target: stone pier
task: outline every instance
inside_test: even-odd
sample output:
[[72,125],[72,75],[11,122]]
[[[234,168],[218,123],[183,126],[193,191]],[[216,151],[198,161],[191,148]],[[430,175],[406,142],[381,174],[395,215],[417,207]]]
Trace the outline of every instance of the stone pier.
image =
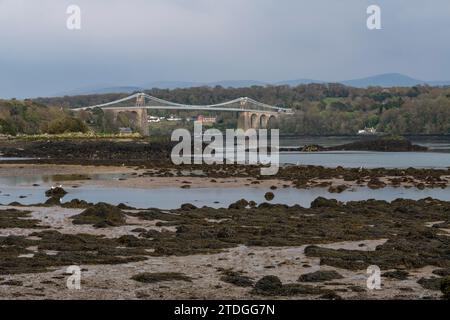
[[149,130],[147,114],[147,110],[144,108],[137,108],[139,107],[134,108],[126,107],[128,108],[120,109],[112,109],[106,110],[113,113],[114,117],[114,122],[116,123],[117,122],[117,118],[120,113],[132,113],[136,114],[136,122],[139,128],[139,131],[142,136],[148,136],[149,134]]

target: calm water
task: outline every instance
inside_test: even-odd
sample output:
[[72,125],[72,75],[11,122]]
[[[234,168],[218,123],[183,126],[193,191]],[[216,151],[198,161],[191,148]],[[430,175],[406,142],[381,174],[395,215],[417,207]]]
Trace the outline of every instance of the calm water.
[[309,165],[318,165],[326,167],[335,167],[340,166],[350,168],[378,168],[382,167],[387,168],[406,168],[410,167],[419,168],[450,168],[450,153],[430,152],[376,152],[354,151],[331,151],[329,152],[316,152],[312,153],[296,152],[284,152],[280,153],[280,163],[286,164]]
[[[391,168],[406,168],[410,167],[419,168],[446,168],[450,167],[450,137],[439,137],[409,137],[413,144],[421,145],[429,148],[431,152],[377,152],[355,151],[340,151],[309,153],[295,152],[284,152],[280,154],[280,162],[286,164],[311,165],[318,165],[326,167],[335,167],[340,166],[352,168],[376,168],[380,167]],[[370,137],[354,136],[342,137],[330,136],[332,137],[292,137],[280,139],[280,145],[295,147],[313,144],[321,145],[327,147],[339,145],[367,139],[374,139]]]
[[[328,167],[335,167],[340,166],[348,168],[378,168],[382,167],[387,168],[410,168],[408,167],[420,168],[441,169],[450,168],[450,153],[444,152],[377,152],[355,151],[331,151],[329,152],[316,152],[312,153],[302,152],[280,152],[279,160],[281,164],[308,165],[312,165]],[[0,160],[22,160],[24,159],[0,158]],[[18,181],[31,178],[15,177]]]
[[[212,188],[190,189],[171,188],[151,189],[121,188],[106,188],[84,187],[74,188],[63,186],[69,192],[61,201],[66,202],[76,198],[90,202],[105,202],[113,204],[125,203],[133,207],[144,208],[155,207],[163,209],[171,209],[178,208],[184,203],[191,203],[197,206],[224,207],[242,198],[260,203],[265,202],[264,195],[269,190],[265,188],[251,188],[247,187],[237,188]],[[271,203],[279,203],[291,205],[298,204],[304,207],[309,207],[311,202],[319,196],[346,201],[374,199],[390,201],[400,198],[414,199],[416,200],[428,197],[450,201],[450,189],[428,189],[424,190],[388,187],[383,189],[373,190],[366,188],[356,188],[352,191],[346,191],[340,194],[329,194],[325,188],[316,188],[305,190],[290,188],[274,190],[275,198]],[[6,204],[17,201],[23,204],[31,204],[43,202],[47,199],[44,194],[48,186],[31,187],[27,186],[12,186],[0,185],[0,204]]]

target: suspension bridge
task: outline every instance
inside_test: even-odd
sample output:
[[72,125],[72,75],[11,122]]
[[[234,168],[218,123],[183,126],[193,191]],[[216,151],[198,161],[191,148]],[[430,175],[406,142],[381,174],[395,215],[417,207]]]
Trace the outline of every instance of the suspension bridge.
[[292,109],[273,106],[259,102],[253,99],[247,97],[243,97],[217,104],[203,105],[191,105],[172,102],[154,97],[145,93],[136,93],[120,99],[105,103],[96,105],[72,109],[73,111],[90,110],[99,108],[105,111],[111,111],[114,115],[114,119],[117,119],[117,115],[122,112],[131,112],[135,113],[140,124],[141,133],[148,136],[148,129],[147,110],[172,110],[195,111],[235,112],[239,113],[238,126],[245,130],[252,128],[268,128],[273,120],[277,119],[284,114],[293,114]]

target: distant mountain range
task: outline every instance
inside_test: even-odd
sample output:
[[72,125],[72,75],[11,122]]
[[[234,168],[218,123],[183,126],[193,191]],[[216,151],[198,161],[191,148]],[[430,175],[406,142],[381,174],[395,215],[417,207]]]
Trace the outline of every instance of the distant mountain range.
[[[282,85],[296,86],[304,84],[319,83],[329,83],[329,81],[299,78],[301,79],[281,81],[272,83],[253,80],[231,80],[212,82],[197,82],[175,81],[160,81],[154,82],[141,86],[114,86],[104,87],[100,86],[96,87],[95,86],[82,88],[58,94],[57,96],[66,95],[101,94],[110,93],[130,93],[147,89],[157,88],[162,89],[167,89],[186,88],[207,86],[210,87],[221,86],[225,88],[240,88],[253,86]],[[420,80],[398,73],[389,73],[369,77],[350,80],[336,81],[332,81],[332,83],[340,83],[349,86],[360,88],[366,88],[370,86],[376,86],[389,88],[397,86],[402,87],[411,87],[417,85],[444,86],[450,86],[450,81],[426,81]]]

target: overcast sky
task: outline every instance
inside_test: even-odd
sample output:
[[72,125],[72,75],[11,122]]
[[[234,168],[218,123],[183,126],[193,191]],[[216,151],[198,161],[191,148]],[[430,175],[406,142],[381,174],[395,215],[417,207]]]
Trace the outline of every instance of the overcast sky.
[[[450,0],[308,0],[46,0],[0,0],[0,97],[44,96],[79,88],[94,86],[136,85],[143,86],[154,81],[188,81],[247,80],[274,81],[307,78],[331,81],[344,80],[391,72],[403,73],[424,80],[450,80]],[[366,26],[366,8],[372,4],[378,4],[382,10],[382,30],[368,30]],[[66,9],[71,3],[81,7],[81,30],[68,30]]]

